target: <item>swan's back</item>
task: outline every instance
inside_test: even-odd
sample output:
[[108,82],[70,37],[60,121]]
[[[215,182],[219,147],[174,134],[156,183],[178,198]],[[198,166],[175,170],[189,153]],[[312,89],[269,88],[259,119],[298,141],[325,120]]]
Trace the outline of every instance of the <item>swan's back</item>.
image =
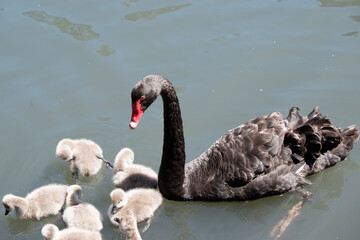
[[[317,107],[306,117],[301,117],[298,113],[298,108],[292,108],[286,120],[280,113],[274,113],[251,120],[240,126],[229,131],[217,141],[205,152],[199,157],[185,166],[185,197],[193,199],[195,195],[200,199],[229,199],[238,198],[236,191],[257,179],[256,183],[269,187],[267,195],[277,194],[272,182],[279,181],[278,185],[290,183],[280,182],[279,174],[287,174],[296,164],[307,163],[303,167],[298,179],[293,180],[300,182],[307,182],[303,177],[312,173],[320,171],[345,158],[359,137],[358,131],[355,126],[351,126],[342,132],[331,124],[330,120],[321,116]],[[280,165],[289,166],[286,170],[277,171],[277,180],[273,177],[265,178],[262,181],[270,181],[267,183],[261,182],[258,177],[274,172]],[[244,195],[245,200],[248,197]],[[268,190],[264,189],[264,193]]]

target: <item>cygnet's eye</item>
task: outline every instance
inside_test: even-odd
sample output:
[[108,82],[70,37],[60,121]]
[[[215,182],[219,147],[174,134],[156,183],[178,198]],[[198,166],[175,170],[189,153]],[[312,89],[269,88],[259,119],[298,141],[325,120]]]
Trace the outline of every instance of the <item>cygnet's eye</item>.
[[118,208],[122,207],[122,201],[119,201],[116,205],[117,209]]

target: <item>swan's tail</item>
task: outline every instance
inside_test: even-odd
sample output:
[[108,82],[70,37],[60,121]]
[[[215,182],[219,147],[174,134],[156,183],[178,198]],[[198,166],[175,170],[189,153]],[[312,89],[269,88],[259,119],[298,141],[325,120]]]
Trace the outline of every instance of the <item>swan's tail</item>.
[[345,159],[345,158],[349,153],[352,149],[354,145],[359,139],[359,132],[356,125],[352,125],[346,128],[341,132],[341,136],[342,142],[334,149],[330,152],[341,158],[341,160]]
[[342,131],[338,128],[332,125],[330,119],[322,116],[318,108],[316,106],[311,113],[306,117],[301,117],[298,113],[298,108],[292,108],[286,120],[289,130],[285,135],[284,144],[292,150],[293,161],[297,163],[304,160],[312,169],[313,167],[312,173],[320,171],[329,166],[333,165],[337,162],[344,159],[349,153],[353,146],[359,139],[359,133],[357,127],[354,125],[349,127]]
[[338,162],[345,159],[346,157],[352,149],[355,143],[358,141],[359,137],[359,132],[356,126],[354,125],[348,127],[341,132],[341,141],[336,147],[329,151],[321,155],[314,163],[311,170],[311,173],[316,173],[321,171],[326,168],[334,165]]

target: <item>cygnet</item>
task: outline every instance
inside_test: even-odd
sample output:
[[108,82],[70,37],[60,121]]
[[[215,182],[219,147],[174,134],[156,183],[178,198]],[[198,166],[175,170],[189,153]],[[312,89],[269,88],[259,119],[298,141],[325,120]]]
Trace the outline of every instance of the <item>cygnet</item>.
[[[133,233],[138,231],[137,224],[130,224],[133,219],[137,223],[142,221],[148,219],[147,225],[143,231],[145,231],[150,225],[153,216],[156,209],[160,206],[162,202],[162,198],[161,194],[157,191],[153,189],[137,188],[125,192],[121,189],[116,189],[111,192],[110,195],[112,203],[108,209],[108,216],[112,224],[120,227],[120,229],[124,228],[125,233]],[[123,224],[123,218],[125,222]]]
[[137,227],[137,222],[132,212],[127,213],[129,214],[123,214],[120,219],[116,217],[114,220],[115,222],[119,223],[119,228],[126,236],[126,240],[142,240],[142,239]]
[[134,158],[134,152],[129,148],[124,148],[119,151],[116,157],[114,163],[114,175],[112,179],[115,187],[123,189],[125,191],[135,188],[151,188],[156,189],[158,185],[158,178],[156,172],[152,169],[148,167],[138,164],[133,164]]
[[57,226],[53,224],[47,224],[42,228],[41,232],[42,236],[47,240],[101,240],[102,238],[100,232],[95,232],[83,229],[75,228],[66,228],[60,231],[59,230]]
[[77,228],[84,229],[92,231],[100,231],[103,227],[102,220],[102,216],[98,210],[92,205],[88,203],[83,202],[80,200],[82,196],[82,188],[78,185],[73,185],[69,187],[68,194],[66,198],[66,208],[63,214],[63,220],[67,227],[71,228],[75,227]]
[[74,177],[78,179],[78,173],[85,176],[90,176],[95,175],[99,171],[101,167],[102,161],[108,166],[106,167],[112,168],[112,164],[108,161],[104,159],[101,147],[97,144],[91,140],[85,139],[74,139],[65,138],[59,142],[56,148],[56,156],[62,160],[69,161],[70,165],[70,168],[73,172]]
[[8,194],[3,197],[2,202],[5,208],[5,216],[11,211],[15,211],[17,215],[20,219],[24,219],[33,218],[38,219],[51,215],[56,215],[61,211],[64,204],[67,193],[68,185],[53,184],[49,184],[38,188],[27,194],[26,198],[16,196],[12,194]]

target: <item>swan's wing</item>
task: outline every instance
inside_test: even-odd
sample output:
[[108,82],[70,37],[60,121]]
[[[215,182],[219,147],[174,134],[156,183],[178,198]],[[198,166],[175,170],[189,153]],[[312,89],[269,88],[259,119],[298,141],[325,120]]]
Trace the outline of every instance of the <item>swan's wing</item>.
[[214,179],[221,180],[231,186],[236,187],[244,185],[260,175],[268,172],[273,169],[284,161],[283,155],[289,159],[290,151],[284,152],[282,147],[285,134],[288,129],[281,113],[276,112],[265,116],[259,117],[249,121],[242,125],[229,131],[217,141],[205,152],[197,159],[187,164],[186,169],[186,175],[191,176],[192,181],[203,181],[204,186]]
[[[267,173],[281,164],[284,160],[282,155],[286,154],[282,150],[284,137],[287,130],[283,117],[280,113],[276,112],[269,115],[260,117],[249,121],[243,125],[230,131],[221,138],[218,142],[219,150],[223,153],[225,152],[222,157],[223,162],[220,166],[227,174],[223,176],[225,181],[231,186],[236,186],[244,184],[252,180],[256,177],[264,173]],[[224,149],[229,149],[233,149],[227,151]]]

